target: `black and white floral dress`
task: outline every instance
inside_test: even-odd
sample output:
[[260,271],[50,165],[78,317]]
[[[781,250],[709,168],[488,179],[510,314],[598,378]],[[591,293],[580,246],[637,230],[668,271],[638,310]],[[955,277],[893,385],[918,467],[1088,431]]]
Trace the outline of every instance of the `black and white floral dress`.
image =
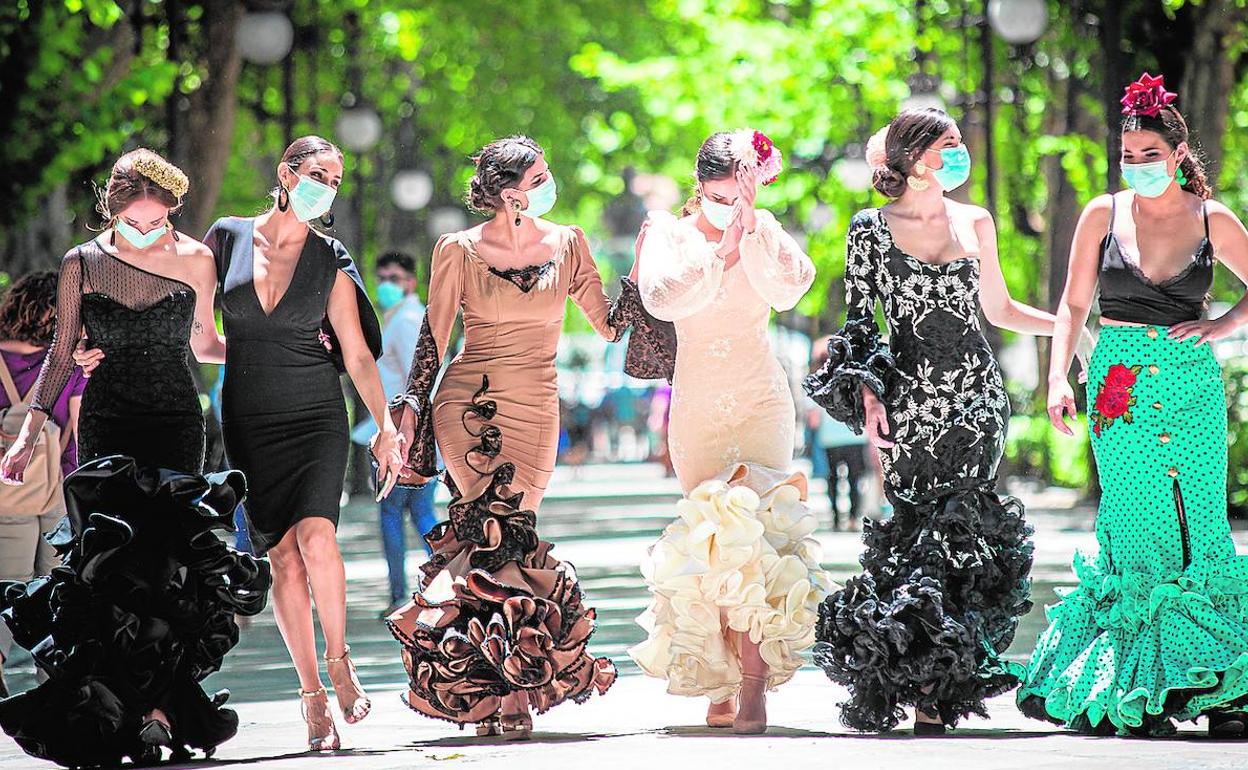
[[[1017,678],[998,657],[1011,643],[1019,618],[1030,609],[1028,576],[1032,559],[1031,533],[1018,501],[995,494],[995,474],[1004,446],[1009,404],[998,365],[979,325],[979,260],[973,256],[942,264],[924,263],[897,248],[881,211],[869,208],[854,216],[847,237],[847,323],[829,344],[829,362],[804,382],[809,395],[832,415],[861,433],[864,422],[861,386],[869,387],[885,403],[893,447],[881,451],[886,493],[895,510],[892,518],[864,525],[863,572],[825,600],[820,609],[815,658],[831,679],[850,688],[851,699],[842,706],[842,722],[853,729],[884,732],[898,725],[905,705],[915,706],[951,725],[970,713],[984,715],[984,699],[1015,686]],[[882,343],[875,317],[877,300],[883,309],[891,344]]]

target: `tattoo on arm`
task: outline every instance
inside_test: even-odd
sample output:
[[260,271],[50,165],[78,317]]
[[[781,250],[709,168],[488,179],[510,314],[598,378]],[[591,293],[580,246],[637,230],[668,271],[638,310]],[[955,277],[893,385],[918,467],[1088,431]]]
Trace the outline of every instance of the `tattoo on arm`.
[[198,335],[203,333],[203,323],[197,320],[193,323],[192,332],[193,334]]

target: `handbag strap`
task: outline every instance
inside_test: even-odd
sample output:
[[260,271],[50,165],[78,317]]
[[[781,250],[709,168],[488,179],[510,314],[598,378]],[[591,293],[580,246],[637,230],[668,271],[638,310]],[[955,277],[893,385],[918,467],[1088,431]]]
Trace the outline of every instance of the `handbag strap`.
[[[6,363],[0,354],[0,380],[3,384],[4,389],[10,401],[10,406],[15,406],[26,401],[21,396],[18,390]],[[32,385],[31,390],[33,394],[34,386]],[[29,398],[31,394],[29,392],[26,397]]]

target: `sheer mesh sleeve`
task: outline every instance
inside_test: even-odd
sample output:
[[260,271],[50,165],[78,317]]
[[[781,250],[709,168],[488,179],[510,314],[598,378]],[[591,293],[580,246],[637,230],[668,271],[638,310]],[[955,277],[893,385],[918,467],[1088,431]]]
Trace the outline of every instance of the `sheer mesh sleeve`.
[[887,406],[895,404],[900,386],[900,376],[888,345],[881,340],[874,313],[878,295],[876,276],[878,270],[883,269],[878,227],[865,212],[860,212],[851,223],[847,238],[846,269],[845,273],[847,317],[844,327],[830,338],[828,345],[828,360],[818,371],[805,378],[803,385],[809,397],[833,418],[845,423],[857,433],[862,433],[865,421],[862,387],[870,388]]
[[585,315],[597,333],[609,342],[615,342],[621,339],[629,325],[624,313],[615,310],[604,289],[600,275],[584,232],[578,227],[572,226],[573,243],[570,256],[573,262],[569,290],[569,296]]
[[640,295],[645,308],[656,318],[667,321],[676,321],[694,314],[708,305],[714,298],[721,282],[724,261],[715,254],[714,246],[698,233],[684,233],[675,217],[665,212],[653,212],[650,216],[650,225],[642,244],[638,274]]
[[756,228],[754,232],[745,234],[740,243],[740,258],[747,277],[756,292],[775,310],[784,311],[793,308],[813,283],[815,270],[812,262],[793,238],[786,232],[770,212],[761,210],[756,213]]
[[50,415],[61,393],[69,382],[75,366],[72,356],[77,345],[82,336],[81,299],[83,288],[83,262],[80,249],[75,248],[66,254],[62,262],[59,279],[54,338],[43,364],[35,388],[31,407]]
[[406,389],[391,402],[391,408],[401,408],[412,413],[400,419],[413,419],[415,429],[412,444],[408,449],[407,468],[419,479],[426,481],[437,475],[431,393],[447,347],[454,324],[462,304],[464,252],[451,235],[444,235],[437,243],[433,255],[426,313],[408,375]]

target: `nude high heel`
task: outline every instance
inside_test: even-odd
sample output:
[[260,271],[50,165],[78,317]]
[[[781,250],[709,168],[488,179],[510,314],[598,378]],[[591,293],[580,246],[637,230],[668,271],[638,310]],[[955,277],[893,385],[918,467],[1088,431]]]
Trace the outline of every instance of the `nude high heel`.
[[371,703],[358,679],[354,665],[350,657],[350,646],[345,644],[342,656],[335,657],[325,656],[326,669],[345,719],[348,724],[355,724],[367,717],[371,709]]
[[302,715],[308,729],[307,743],[311,752],[337,751],[340,747],[340,739],[329,708],[327,690],[323,686],[313,691],[299,690]]

